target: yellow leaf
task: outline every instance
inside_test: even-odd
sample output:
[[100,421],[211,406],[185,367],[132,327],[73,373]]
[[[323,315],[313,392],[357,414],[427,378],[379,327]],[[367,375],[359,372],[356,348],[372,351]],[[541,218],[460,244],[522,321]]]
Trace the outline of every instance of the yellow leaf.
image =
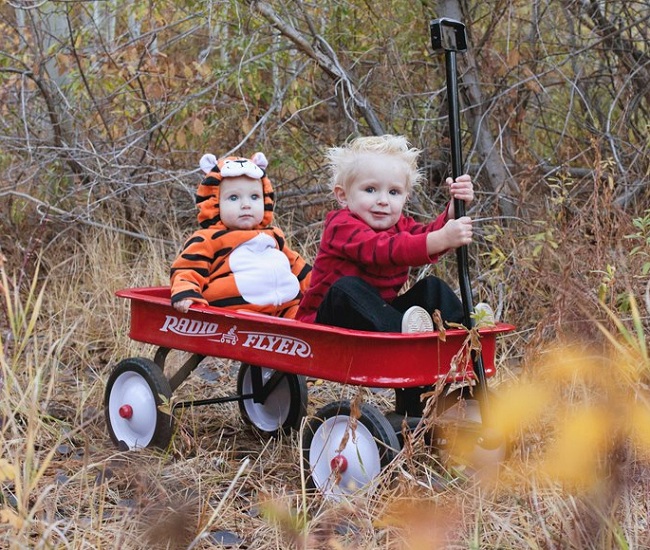
[[294,115],[298,110],[299,109],[295,98],[292,98],[285,106],[286,108],[291,115]]
[[194,63],[194,71],[204,79],[206,79],[210,76],[211,72],[211,71],[210,67],[206,64],[202,64]]
[[192,124],[192,131],[193,135],[198,136],[202,136],[204,131],[204,125],[203,121],[199,118],[194,118]]
[[175,139],[176,143],[180,148],[184,148],[187,144],[186,135],[185,136],[185,131],[184,129],[180,129],[176,134]]
[[243,132],[247,134],[250,132],[252,128],[252,124],[248,117],[243,117],[241,120],[241,125]]
[[14,481],[16,477],[16,469],[14,465],[9,462],[5,459],[0,459],[0,482],[9,481]]

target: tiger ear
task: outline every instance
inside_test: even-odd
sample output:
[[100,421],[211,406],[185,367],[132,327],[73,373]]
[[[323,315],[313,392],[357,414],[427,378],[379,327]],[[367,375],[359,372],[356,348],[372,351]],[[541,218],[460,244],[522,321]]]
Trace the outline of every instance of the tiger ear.
[[268,161],[264,153],[260,152],[256,152],[250,160],[256,165],[264,170],[268,167]]
[[206,174],[212,171],[217,164],[217,158],[212,154],[204,154],[201,158],[199,164],[202,171]]

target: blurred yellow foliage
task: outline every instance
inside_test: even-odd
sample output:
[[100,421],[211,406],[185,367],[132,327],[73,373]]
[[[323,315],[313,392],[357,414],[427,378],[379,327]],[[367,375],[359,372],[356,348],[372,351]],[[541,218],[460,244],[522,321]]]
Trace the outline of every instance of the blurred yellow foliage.
[[442,506],[430,501],[415,497],[400,497],[390,502],[382,515],[372,522],[375,529],[395,529],[398,538],[400,550],[433,550],[447,548],[449,534],[456,528],[459,519],[458,510],[451,506]]
[[527,380],[521,379],[507,388],[498,392],[498,399],[494,399],[490,405],[492,426],[507,437],[515,437],[534,427],[545,431],[545,446],[538,451],[529,447],[531,460],[528,464],[529,473],[537,472],[554,483],[558,482],[568,487],[593,488],[605,477],[613,466],[612,452],[623,446],[636,451],[637,457],[646,460],[650,459],[650,411],[647,379],[649,366],[630,344],[613,349],[604,345],[572,343],[555,347],[540,355],[537,363],[529,369],[533,376]]
[[559,347],[551,350],[541,358],[541,364],[539,369],[540,382],[548,384],[594,381],[603,378],[603,374],[614,374],[607,372],[603,373],[602,356],[595,356],[590,350],[583,347],[578,348],[568,347]]
[[534,422],[540,419],[551,403],[553,394],[547,385],[536,383],[520,383],[499,393],[499,398],[490,402],[490,420],[492,425],[507,437],[511,437],[519,430],[528,428]]
[[601,478],[603,465],[602,460],[612,440],[611,436],[615,431],[613,424],[613,418],[605,411],[597,407],[589,407],[573,412],[559,422],[557,428],[557,438],[550,446],[541,465],[542,472],[547,474],[554,480],[571,485],[591,485]]

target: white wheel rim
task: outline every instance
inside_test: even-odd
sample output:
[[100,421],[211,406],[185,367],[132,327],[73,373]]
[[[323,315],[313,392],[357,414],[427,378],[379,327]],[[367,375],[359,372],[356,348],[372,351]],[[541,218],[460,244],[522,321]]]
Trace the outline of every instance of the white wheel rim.
[[[482,471],[487,474],[497,468],[502,461],[506,459],[507,449],[505,441],[503,444],[493,449],[487,449],[481,446],[477,443],[470,449],[466,456],[462,457],[468,468],[468,474],[474,474]],[[454,431],[453,423],[458,422],[462,427],[462,424],[476,424],[472,431],[478,432],[482,423],[482,418],[479,401],[475,399],[461,399],[459,402],[448,409],[439,417],[445,424],[450,426],[451,433]],[[444,462],[450,459],[449,454],[446,452],[441,453]]]
[[[375,439],[368,429],[361,422],[357,423],[354,433],[350,432],[344,447],[338,452],[350,424],[350,417],[346,415],[336,415],[325,420],[317,429],[313,436],[309,450],[309,462],[311,470],[312,479],[315,485],[324,495],[334,498],[353,493],[361,489],[371,489],[381,470],[380,450]],[[347,461],[345,470],[337,473],[332,466],[332,460],[340,454]]]
[[[112,430],[117,440],[122,441],[131,449],[138,447],[146,447],[152,439],[156,430],[157,416],[157,409],[155,397],[149,385],[143,376],[133,371],[127,371],[117,377],[110,391],[109,404],[109,413]],[[128,418],[123,418],[120,414],[120,408],[125,405],[131,406],[132,415]]]
[[[267,398],[264,403],[255,403],[253,399],[247,399],[243,401],[247,416],[252,424],[259,429],[265,432],[274,432],[282,427],[288,416],[291,405],[291,390],[285,376],[278,384]],[[243,377],[242,390],[242,394],[249,394],[253,393],[253,388],[251,374],[252,367],[248,367]],[[262,378],[265,384],[275,372],[274,369],[262,368]]]

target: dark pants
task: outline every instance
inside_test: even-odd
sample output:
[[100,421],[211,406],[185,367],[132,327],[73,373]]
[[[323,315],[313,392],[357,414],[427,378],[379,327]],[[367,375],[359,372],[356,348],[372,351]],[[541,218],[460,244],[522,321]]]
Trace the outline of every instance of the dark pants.
[[393,300],[390,304],[383,299],[375,288],[361,278],[350,276],[340,278],[334,283],[325,296],[318,310],[316,318],[317,323],[346,328],[379,332],[401,332],[401,324],[403,313],[412,306],[417,305],[422,307],[430,313],[437,309],[441,312],[441,316],[444,321],[459,323],[463,323],[463,310],[461,301],[444,281],[433,276],[422,279],[407,291]]

